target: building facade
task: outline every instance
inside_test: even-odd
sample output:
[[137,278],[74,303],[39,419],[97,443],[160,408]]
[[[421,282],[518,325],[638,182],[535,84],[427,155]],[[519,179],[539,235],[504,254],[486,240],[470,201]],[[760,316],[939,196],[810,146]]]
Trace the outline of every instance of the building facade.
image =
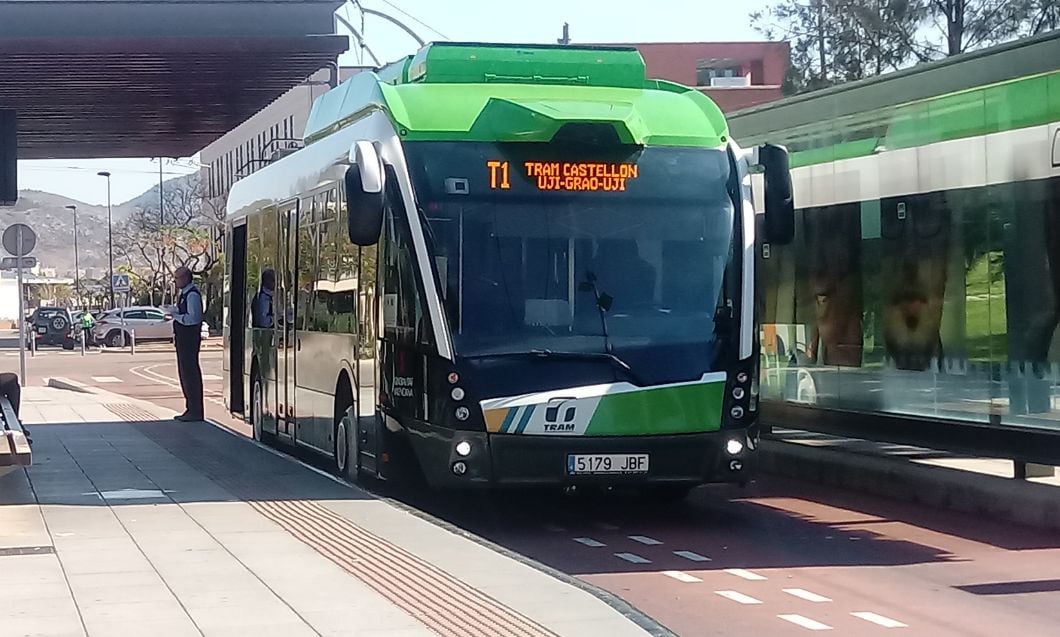
[[[301,84],[294,87],[253,116],[200,151],[201,176],[210,200],[224,202],[234,181],[263,167],[274,153],[300,146],[305,125],[313,102],[317,97],[330,89],[328,82],[331,71],[323,68]],[[358,67],[343,67],[339,69],[340,82],[364,69]]]
[[783,97],[782,86],[790,64],[790,45],[786,42],[686,42],[682,43],[635,43],[627,45],[638,49],[646,63],[648,77],[662,79],[697,88],[713,99],[725,113],[777,100]]

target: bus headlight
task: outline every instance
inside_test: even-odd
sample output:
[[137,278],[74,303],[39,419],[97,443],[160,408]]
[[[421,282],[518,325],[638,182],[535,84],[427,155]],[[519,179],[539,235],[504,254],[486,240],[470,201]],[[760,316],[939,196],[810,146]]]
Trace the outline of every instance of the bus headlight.
[[469,418],[470,414],[470,410],[465,406],[459,406],[455,411],[455,417],[460,421],[465,421]]
[[742,371],[738,373],[736,378],[738,383],[742,384],[746,384],[749,378],[748,373]]
[[744,408],[738,405],[733,407],[730,411],[732,418],[739,420],[744,416]]
[[742,400],[745,395],[745,390],[741,387],[738,386],[733,388],[732,393],[733,398],[737,400]]
[[454,401],[458,401],[462,400],[465,396],[465,392],[462,388],[458,387],[454,387],[451,391],[451,397]]
[[471,443],[465,440],[460,442],[455,446],[455,450],[458,455],[464,457],[468,456],[471,452],[472,448]]
[[736,439],[729,439],[726,444],[726,452],[730,455],[734,456],[740,454],[743,450],[744,446],[742,442]]

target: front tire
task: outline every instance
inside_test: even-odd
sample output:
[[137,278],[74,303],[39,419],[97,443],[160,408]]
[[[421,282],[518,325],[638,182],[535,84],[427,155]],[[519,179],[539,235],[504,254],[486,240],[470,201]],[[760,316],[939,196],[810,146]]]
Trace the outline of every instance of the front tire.
[[357,452],[357,416],[354,409],[352,396],[344,390],[336,397],[333,447],[334,469],[338,475],[355,481],[359,479],[360,469],[359,456]]
[[266,435],[264,431],[264,398],[263,385],[261,379],[255,374],[252,384],[251,397],[251,421],[253,433],[253,440],[260,442],[266,442]]
[[122,332],[116,329],[107,335],[106,342],[109,347],[119,348],[123,346],[123,341]]

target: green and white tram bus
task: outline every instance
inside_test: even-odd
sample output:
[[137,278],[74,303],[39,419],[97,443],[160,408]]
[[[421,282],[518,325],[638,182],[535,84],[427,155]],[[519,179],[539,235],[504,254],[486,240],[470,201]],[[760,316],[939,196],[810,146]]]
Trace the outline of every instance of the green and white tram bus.
[[[953,444],[953,425],[991,425],[990,432],[1018,429],[1060,430],[1060,170],[1060,32],[1055,32],[734,113],[729,120],[742,139],[778,140],[790,149],[797,229],[790,245],[765,251],[759,266],[762,306],[763,397],[771,422],[924,445],[931,434],[935,445]],[[999,439],[968,433],[968,448],[990,447]]]
[[[692,88],[646,79],[644,63],[636,49],[433,43],[380,72],[362,72],[316,100],[305,133],[305,146],[235,183],[227,207],[225,372],[228,406],[252,422],[255,437],[305,447],[332,459],[340,474],[385,478],[409,462],[435,487],[547,485],[637,485],[677,493],[707,481],[746,482],[757,446],[757,331],[754,324],[754,250],[756,226],[782,244],[794,229],[786,149],[768,145],[746,152],[729,139],[724,116],[710,99]],[[762,171],[767,184],[765,215],[756,223],[749,174]]]

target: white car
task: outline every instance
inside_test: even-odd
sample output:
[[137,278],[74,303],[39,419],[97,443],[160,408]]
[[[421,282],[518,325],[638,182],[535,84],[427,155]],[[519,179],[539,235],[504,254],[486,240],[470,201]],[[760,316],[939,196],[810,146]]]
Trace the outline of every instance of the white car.
[[[123,330],[125,334],[124,343],[129,344],[134,330],[137,342],[165,340],[170,342],[173,338],[172,316],[160,308],[148,306],[131,306],[124,309],[124,326],[123,324],[122,309],[111,310],[100,316],[93,330],[93,336],[96,342],[111,347],[120,347],[123,343]],[[204,321],[201,326],[203,339],[209,338],[209,326]]]

